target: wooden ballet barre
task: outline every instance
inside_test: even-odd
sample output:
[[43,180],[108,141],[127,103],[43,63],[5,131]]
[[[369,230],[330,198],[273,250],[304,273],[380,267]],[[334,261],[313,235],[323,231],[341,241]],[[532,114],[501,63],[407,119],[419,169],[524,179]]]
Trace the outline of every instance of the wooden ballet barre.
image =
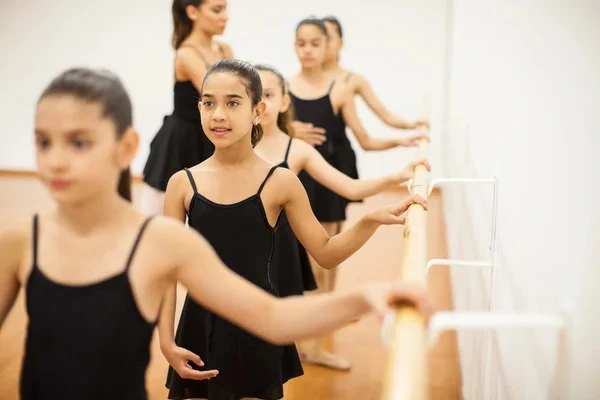
[[[418,311],[410,307],[401,307],[396,310],[390,334],[391,347],[389,351],[382,395],[382,400],[424,400],[428,398],[428,384],[426,350],[428,346],[424,319]],[[399,279],[404,282],[415,282],[425,285],[425,277],[424,268],[427,263],[426,244],[426,212],[421,205],[412,204],[407,211],[404,229],[404,242]],[[410,190],[426,199],[428,186],[427,178],[428,170],[422,165],[418,165],[415,169],[415,174]],[[418,148],[417,160],[427,158],[429,145],[428,140],[422,139]]]

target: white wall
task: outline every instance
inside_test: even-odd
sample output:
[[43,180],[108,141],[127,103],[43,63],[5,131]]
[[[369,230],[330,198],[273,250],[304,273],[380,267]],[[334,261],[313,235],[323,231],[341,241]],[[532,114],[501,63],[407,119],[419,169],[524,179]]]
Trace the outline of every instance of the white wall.
[[[444,133],[448,146],[444,154],[445,172],[454,177],[499,177],[499,192],[496,263],[492,289],[489,272],[454,269],[453,278],[456,308],[464,310],[487,310],[490,295],[492,310],[505,310],[551,312],[565,310],[571,316],[574,328],[569,400],[600,399],[600,381],[598,375],[600,348],[596,337],[600,326],[599,313],[600,251],[595,240],[600,230],[599,196],[595,186],[600,176],[597,159],[600,99],[600,3],[592,1],[543,0],[507,1],[453,0],[452,29],[448,40],[450,47],[448,130]],[[459,335],[465,399],[518,399],[533,400],[557,398],[551,389],[556,368],[556,335],[547,331],[523,332],[504,330],[497,334],[465,332]],[[488,255],[492,206],[491,188],[481,186],[452,186],[445,190],[445,208],[450,255],[456,259],[485,260]]]
[[[2,0],[0,46],[3,56],[0,65],[0,78],[4,85],[0,94],[0,117],[5,127],[0,133],[0,168],[15,169],[35,169],[32,142],[32,117],[36,99],[50,79],[64,69],[78,64],[110,68],[122,77],[133,99],[136,125],[142,135],[141,150],[133,166],[133,172],[141,173],[146,159],[150,142],[165,116],[172,110],[172,71],[173,53],[169,45],[171,32],[170,0],[143,0],[87,2],[72,0],[55,1],[42,7],[32,0]],[[435,126],[439,127],[442,93],[445,0],[398,0],[393,2],[378,0],[366,4],[360,1],[328,1],[311,0],[295,1],[265,0],[258,3],[244,0],[229,0],[230,21],[223,39],[231,44],[237,57],[253,62],[269,62],[288,74],[295,73],[299,68],[292,48],[296,22],[309,15],[336,14],[344,25],[346,44],[342,57],[345,66],[366,75],[378,94],[391,109],[409,118],[418,117],[425,94],[430,96]],[[414,151],[399,149],[377,154],[359,154],[359,166],[363,176],[377,176],[398,169],[413,156]],[[405,133],[386,128],[360,103],[359,111],[365,125],[373,135],[388,136]],[[432,161],[435,169],[439,171],[439,140],[434,142]]]

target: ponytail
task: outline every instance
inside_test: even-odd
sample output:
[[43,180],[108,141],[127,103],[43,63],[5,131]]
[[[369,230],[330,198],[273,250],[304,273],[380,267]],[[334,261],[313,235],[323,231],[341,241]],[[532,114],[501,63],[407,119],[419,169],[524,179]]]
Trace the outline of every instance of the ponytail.
[[286,133],[288,136],[293,137],[294,135],[292,123],[295,119],[295,114],[293,105],[291,101],[286,111],[278,114],[277,123],[278,128],[282,131]]
[[128,168],[121,172],[119,179],[118,186],[118,192],[122,198],[128,201],[132,202],[131,185],[131,176],[130,169]]
[[253,125],[251,133],[251,143],[253,148],[259,143],[263,136],[264,131],[263,130],[262,126],[259,124],[255,125]]
[[180,47],[181,43],[187,38],[192,31],[193,27],[193,23],[186,13],[186,8],[190,5],[195,7],[199,7],[203,0],[173,0],[172,9],[173,28],[172,43],[173,48],[176,50]]

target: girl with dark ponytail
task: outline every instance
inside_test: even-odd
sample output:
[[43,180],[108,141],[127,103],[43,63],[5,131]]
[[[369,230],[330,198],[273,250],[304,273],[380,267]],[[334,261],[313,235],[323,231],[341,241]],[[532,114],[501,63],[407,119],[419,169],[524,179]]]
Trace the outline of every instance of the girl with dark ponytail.
[[[336,265],[359,249],[380,225],[404,223],[395,213],[404,212],[411,203],[424,203],[420,197],[409,197],[396,207],[387,207],[364,216],[354,226],[334,237],[328,235],[313,214],[304,189],[295,173],[263,160],[254,149],[264,134],[260,124],[265,114],[262,83],[258,71],[249,64],[238,60],[223,60],[212,66],[205,76],[201,94],[200,110],[203,129],[216,148],[214,154],[204,162],[175,174],[169,181],[165,197],[165,215],[184,222],[187,218],[189,226],[202,234],[232,270],[268,293],[279,296],[278,253],[286,250],[279,241],[279,228],[288,223],[302,245],[326,268]],[[245,330],[228,322],[186,297],[175,337],[176,288],[174,284],[166,293],[159,325],[160,346],[171,367],[168,374],[169,399],[193,398],[226,399],[248,398],[275,400],[283,397],[283,383],[304,373],[295,344],[278,346],[264,341]],[[191,369],[216,374],[214,378],[204,381],[186,379]]]
[[223,33],[227,22],[227,0],[174,0],[172,6],[173,30],[172,45],[176,52],[175,61],[174,107],[172,115],[165,117],[163,125],[153,139],[150,146],[150,152],[144,168],[144,184],[141,196],[141,209],[148,213],[162,213],[164,194],[168,180],[174,173],[203,161],[213,153],[214,147],[202,130],[197,106],[200,86],[207,69],[216,62],[225,58],[233,58],[232,50],[226,43],[214,41],[213,37]]
[[[363,150],[372,151],[389,149],[399,146],[416,146],[425,135],[419,135],[409,138],[382,139],[371,137],[364,128],[358,116],[353,98],[348,94],[347,83],[344,79],[332,74],[324,68],[328,50],[331,46],[332,37],[328,33],[327,22],[318,18],[307,18],[296,24],[296,34],[295,49],[301,68],[299,73],[289,78],[289,93],[298,122],[294,122],[294,135],[311,143],[327,162],[342,173],[355,180],[359,177],[358,172],[356,154],[346,133],[346,123],[350,127]],[[305,187],[316,216],[330,235],[339,233],[346,218],[346,210],[349,202],[360,201],[340,195],[315,179],[305,171],[301,171],[299,176]],[[351,366],[349,361],[326,350],[323,338],[316,338],[307,349],[305,361],[340,370],[348,370]],[[334,289],[337,268],[325,272],[317,263],[312,262],[314,272],[319,290],[330,291]],[[307,125],[319,127],[325,130],[325,141],[314,141],[314,135],[307,135],[303,128]]]

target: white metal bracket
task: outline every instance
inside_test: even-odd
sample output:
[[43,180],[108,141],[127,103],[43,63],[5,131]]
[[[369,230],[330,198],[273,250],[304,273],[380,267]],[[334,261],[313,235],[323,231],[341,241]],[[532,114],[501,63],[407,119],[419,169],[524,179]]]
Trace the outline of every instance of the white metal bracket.
[[446,311],[434,314],[429,323],[429,333],[428,337],[430,346],[436,342],[442,332],[450,330],[499,329],[552,329],[558,331],[557,369],[550,393],[553,398],[564,400],[568,399],[569,365],[571,353],[570,348],[570,320],[566,312],[545,313],[523,312],[502,312],[498,311],[486,312],[462,312]]
[[[461,260],[443,259],[432,259],[427,262],[425,274],[427,275],[432,267],[444,265],[463,267],[492,268],[494,264],[494,259],[496,247],[497,208],[498,204],[498,181],[497,177],[489,178],[455,178],[440,177],[432,179],[429,183],[426,196],[430,196],[434,187],[446,184],[489,184],[493,185],[493,199],[492,210],[491,233],[489,248],[489,261],[483,261]],[[408,183],[408,190],[411,194],[415,186],[412,178]]]
[[[567,313],[502,312],[497,311],[485,312],[467,312],[441,311],[434,314],[429,321],[428,330],[428,345],[432,346],[437,340],[442,332],[451,330],[498,329],[540,329],[544,328],[558,330],[558,369],[552,391],[558,394],[560,399],[567,399],[568,391],[570,346],[570,320]],[[392,341],[392,332],[395,321],[396,312],[390,311],[385,316],[381,332],[383,344],[389,348]]]

